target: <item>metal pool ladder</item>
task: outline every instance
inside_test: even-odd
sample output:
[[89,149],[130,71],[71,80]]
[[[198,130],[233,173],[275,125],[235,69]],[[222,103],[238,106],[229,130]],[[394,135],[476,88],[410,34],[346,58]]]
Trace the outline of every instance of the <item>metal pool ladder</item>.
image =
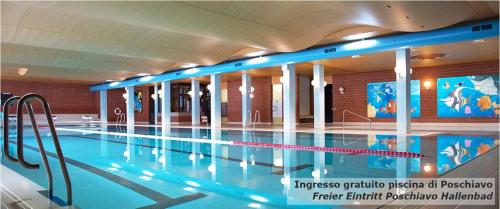
[[348,110],[343,110],[343,114],[342,127],[344,131],[345,127],[345,114],[346,112],[356,116],[363,119],[367,120],[369,123],[369,129],[371,132],[371,119],[367,118],[369,117],[365,117],[361,115],[360,115]]
[[24,167],[30,169],[39,169],[39,164],[26,162],[24,158],[23,135],[23,112],[25,106],[28,111],[29,115],[38,146],[39,151],[44,165],[48,180],[48,194],[49,198],[53,198],[53,176],[42,141],[35,118],[35,115],[30,101],[35,100],[39,101],[42,105],[47,119],[48,124],[52,137],[57,156],[62,172],[66,186],[67,200],[67,204],[68,206],[72,205],[72,187],[65,161],[56,131],[53,120],[50,107],[47,101],[43,96],[34,93],[30,93],[21,97],[17,96],[12,97],[7,100],[6,101],[3,107],[4,116],[3,121],[3,127],[7,127],[9,126],[8,114],[10,105],[18,100],[16,116],[17,116],[17,159],[9,155],[9,128],[4,128],[3,131],[4,139],[3,150],[7,159],[14,162],[19,162]]
[[260,111],[258,110],[256,110],[254,116],[253,124],[251,125],[253,125],[253,129],[255,129],[257,121],[258,121],[259,124],[261,122]]

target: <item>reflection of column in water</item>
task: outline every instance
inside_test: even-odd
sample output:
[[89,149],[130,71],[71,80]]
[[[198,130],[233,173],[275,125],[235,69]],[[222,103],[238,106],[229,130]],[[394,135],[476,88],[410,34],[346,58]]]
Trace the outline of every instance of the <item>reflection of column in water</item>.
[[[314,179],[318,180],[326,175],[325,158],[325,153],[323,152],[318,151],[314,151],[314,169],[311,174]],[[319,131],[314,133],[314,146],[320,147],[324,147],[325,145],[325,133],[323,132],[319,132]]]
[[[212,175],[212,180],[215,181],[217,180],[217,174],[218,168],[220,165],[219,160],[216,156],[221,154],[221,146],[220,144],[212,143],[211,146],[211,163],[208,168],[208,170]],[[211,132],[211,139],[214,140],[221,140],[221,130],[219,129],[212,129]]]
[[[134,162],[135,158],[135,142],[135,138],[131,136],[127,135],[127,143],[125,153],[126,151],[126,155],[127,162]],[[127,126],[127,133],[129,134],[133,134],[135,133],[135,129],[134,126]]]
[[[100,145],[101,153],[101,157],[107,157],[108,155],[108,145],[109,135],[107,134],[101,134],[100,136],[101,140]],[[108,127],[105,125],[103,125],[101,130],[104,132],[106,132],[108,131]]]
[[[248,151],[249,147],[247,146],[241,146],[242,151],[241,158],[240,166],[242,169],[243,178],[246,179],[248,178],[248,158],[247,158],[249,150]],[[246,142],[249,141],[250,141],[251,134],[247,131],[246,130],[242,130],[242,141]]]
[[[282,149],[283,155],[282,159],[283,165],[283,175],[281,181],[282,184],[284,185],[283,190],[283,194],[287,194],[290,186],[291,171],[290,170],[291,167],[296,165],[297,163],[297,153],[295,150],[289,149]],[[286,131],[284,132],[283,133],[283,144],[287,144],[292,145],[296,144],[296,132]]]
[[[397,178],[399,182],[403,182],[410,176],[410,172],[409,170],[411,158],[403,157],[396,157],[396,178]],[[397,136],[397,150],[395,151],[402,152],[407,152],[409,149],[410,144],[408,138],[412,136],[410,136],[405,135],[401,134]],[[399,194],[405,193],[405,191],[400,189],[399,188],[396,192]]]
[[[192,151],[190,155],[189,154],[189,158],[192,162],[192,167],[194,172],[200,163],[200,158],[198,157],[201,152],[200,151],[200,143],[192,142]],[[192,131],[192,137],[193,139],[197,139],[201,138],[201,130],[199,129],[193,128]]]
[[[162,142],[162,147],[160,152],[160,156],[158,160],[162,165],[162,168],[165,170],[170,169],[172,165],[172,152],[170,151],[172,148],[172,140],[167,140],[163,139]],[[167,127],[162,127],[162,137],[166,137],[171,135],[171,128]]]

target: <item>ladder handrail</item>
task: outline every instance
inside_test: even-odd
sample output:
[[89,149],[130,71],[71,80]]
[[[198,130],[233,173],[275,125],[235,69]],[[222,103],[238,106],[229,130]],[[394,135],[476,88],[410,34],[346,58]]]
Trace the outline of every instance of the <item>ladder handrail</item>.
[[371,119],[367,117],[363,116],[353,112],[346,109],[344,111],[343,109],[343,114],[342,127],[344,131],[345,127],[345,114],[346,112],[356,116],[363,119],[367,120],[369,123],[369,130],[371,130]]
[[9,148],[9,118],[9,109],[12,103],[13,103],[19,100],[21,98],[18,96],[13,96],[6,100],[3,107],[3,135],[4,139],[3,148],[3,152],[5,153],[6,159],[7,159],[14,162],[18,162],[18,159],[15,158],[10,155]]
[[258,110],[256,110],[254,115],[253,128],[254,130],[256,125],[257,120],[257,116],[258,116],[258,120],[259,124],[261,122],[260,111]]
[[32,93],[29,93],[20,98],[17,107],[17,151],[19,163],[24,167],[31,169],[39,168],[39,164],[34,164],[26,162],[24,158],[23,135],[23,106],[25,106],[29,113],[33,129],[39,148],[45,168],[49,182],[49,197],[53,197],[52,173],[48,162],[43,144],[38,129],[31,104],[30,105],[30,100],[37,100],[42,104],[47,120],[52,137],[57,156],[62,172],[66,186],[67,200],[67,205],[72,205],[72,187],[65,161],[56,131],[52,116],[50,107],[46,99],[40,95]]

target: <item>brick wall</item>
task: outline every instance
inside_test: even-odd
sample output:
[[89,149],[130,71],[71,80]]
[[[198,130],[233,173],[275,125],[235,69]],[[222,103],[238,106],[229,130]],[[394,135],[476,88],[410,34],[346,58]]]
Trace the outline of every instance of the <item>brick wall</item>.
[[[498,118],[437,118],[437,96],[436,88],[437,78],[442,77],[462,76],[488,74],[498,74],[499,70],[498,60],[479,62],[420,68],[413,68],[412,80],[421,80],[421,117],[412,119],[415,122],[487,122],[491,123],[498,122]],[[334,93],[333,100],[333,105],[335,109],[334,114],[334,122],[342,121],[342,110],[347,109],[365,116],[367,115],[367,83],[376,82],[393,81],[396,79],[394,70],[389,70],[367,73],[359,73],[343,75],[336,75],[332,77],[333,81],[333,89]],[[423,82],[427,80],[431,81],[432,85],[430,90],[424,90]],[[372,119],[376,122],[393,122],[396,120],[388,117],[387,119]],[[352,116],[346,117],[346,121],[355,121],[362,122],[363,120]],[[337,89],[341,86],[345,86],[345,94],[341,96]]]
[[[50,82],[26,81],[1,80],[1,92],[6,93],[13,93],[14,95],[21,96],[27,93],[36,93],[45,97],[48,101],[53,113],[56,114],[97,114],[99,108],[94,104],[98,104],[99,97],[98,94],[89,91],[89,86],[85,84],[73,84]],[[37,101],[32,103],[35,109],[35,113],[44,113]],[[14,111],[15,107],[11,107],[11,111]]]
[[[255,89],[254,94],[255,97],[252,100],[252,119],[253,119],[255,111],[259,110],[261,118],[261,122],[272,122],[272,86],[271,77],[252,77],[252,85]],[[228,95],[227,112],[228,122],[242,122],[242,115],[241,111],[242,103],[242,97],[239,88],[241,85],[241,80],[233,80],[227,82],[228,91]]]
[[[124,98],[123,99],[123,94],[125,94],[125,88],[120,88],[118,89],[108,90],[108,121],[112,122],[116,122],[116,115],[113,110],[116,108],[120,108],[122,112],[126,113],[126,102]],[[141,113],[135,112],[135,121],[148,122],[150,117],[149,113],[150,109],[149,105],[151,96],[151,93],[147,87],[144,86],[134,87],[134,91],[143,91],[143,110]],[[99,112],[99,96],[97,96],[96,107]]]

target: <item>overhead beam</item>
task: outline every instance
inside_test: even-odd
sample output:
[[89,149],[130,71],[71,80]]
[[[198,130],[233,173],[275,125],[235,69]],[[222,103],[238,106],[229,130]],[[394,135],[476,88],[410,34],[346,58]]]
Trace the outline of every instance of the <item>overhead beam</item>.
[[295,52],[277,54],[222,63],[217,65],[175,70],[162,74],[107,83],[94,85],[90,87],[90,91],[95,91],[119,88],[127,86],[143,85],[156,82],[182,79],[186,78],[233,72],[252,69],[269,67],[325,59],[338,58],[387,51],[394,51],[402,48],[426,46],[481,39],[499,36],[499,21],[496,19],[468,23],[435,30],[411,33],[405,33],[358,41],[335,44],[303,50]]

